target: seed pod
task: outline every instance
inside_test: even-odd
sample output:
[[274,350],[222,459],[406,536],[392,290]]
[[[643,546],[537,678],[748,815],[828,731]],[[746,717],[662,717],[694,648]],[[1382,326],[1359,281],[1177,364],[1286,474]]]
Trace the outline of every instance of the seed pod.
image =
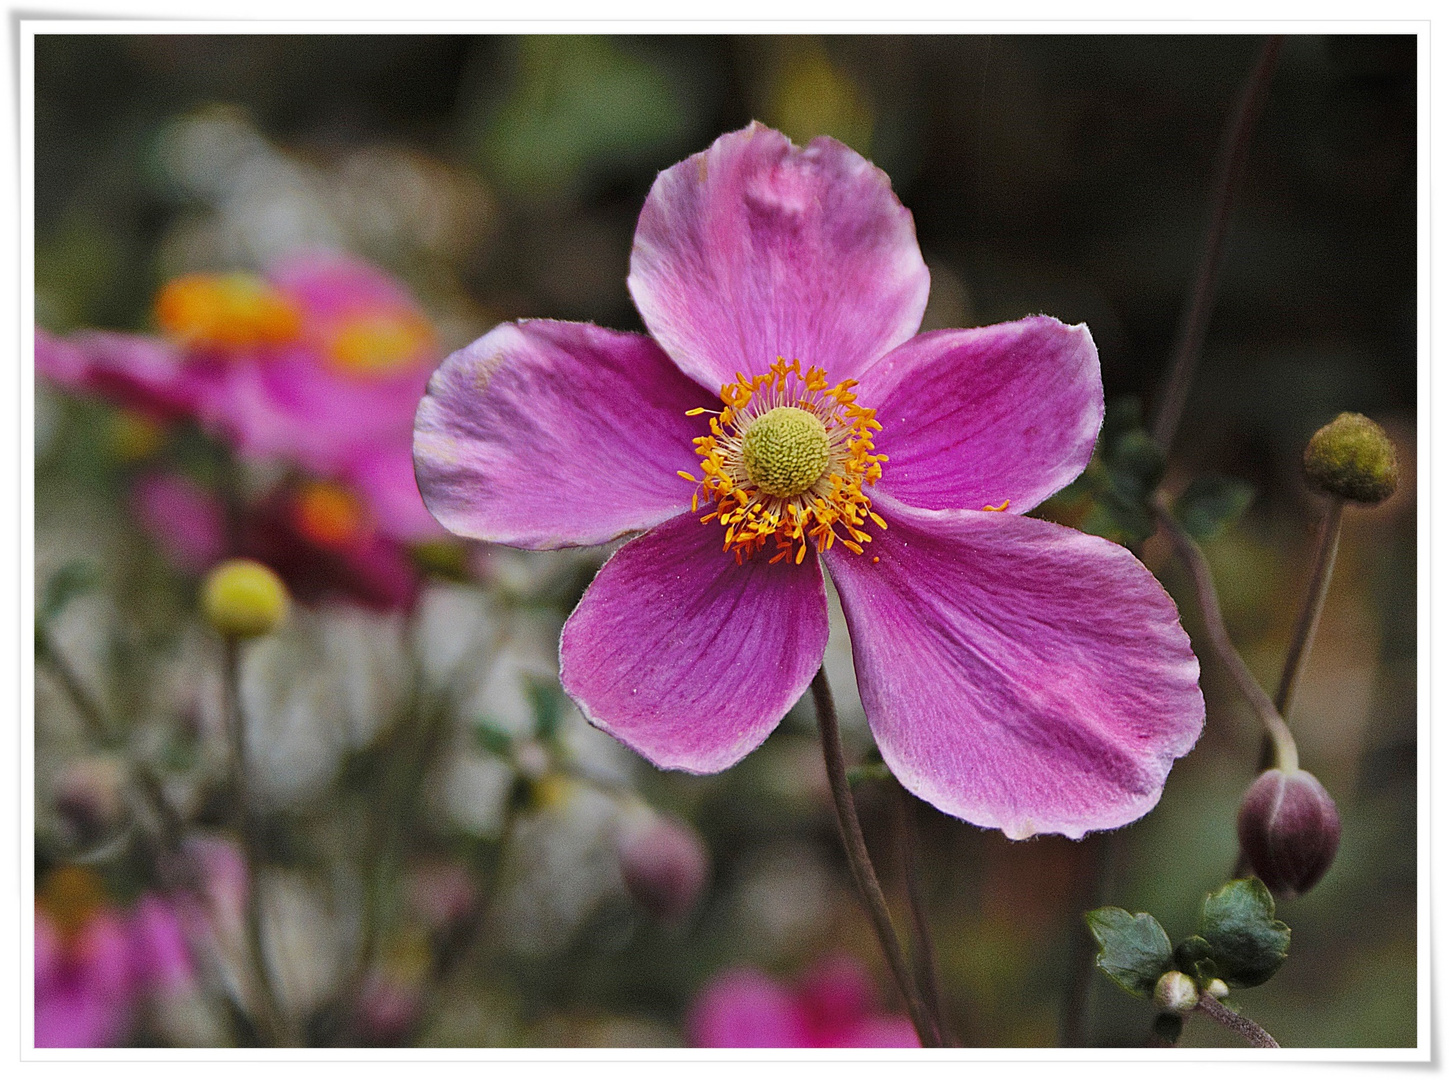
[[1322,878],[1334,860],[1342,829],[1334,801],[1315,777],[1307,771],[1270,769],[1261,774],[1244,794],[1238,813],[1238,840],[1255,873],[1278,898],[1292,898],[1308,891]]
[[650,812],[645,818],[626,825],[621,831],[618,848],[622,873],[631,896],[641,907],[665,921],[676,921],[684,917],[697,902],[709,874],[709,856],[699,835],[684,822]]
[[216,630],[224,636],[234,638],[251,638],[269,633],[281,623],[287,614],[289,599],[285,585],[273,571],[261,563],[247,559],[234,559],[220,564],[211,571],[203,586],[202,601],[206,618]]
[[1397,487],[1399,470],[1395,447],[1381,426],[1361,414],[1344,412],[1313,435],[1305,449],[1303,463],[1305,474],[1310,483],[1322,492],[1365,504],[1375,504],[1387,499]]

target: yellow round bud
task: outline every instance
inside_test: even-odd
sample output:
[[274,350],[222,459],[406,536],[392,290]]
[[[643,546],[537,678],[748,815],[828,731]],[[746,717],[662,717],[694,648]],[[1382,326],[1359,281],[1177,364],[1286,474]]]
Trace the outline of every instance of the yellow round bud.
[[1393,494],[1398,482],[1399,470],[1395,448],[1382,427],[1362,414],[1344,412],[1313,435],[1304,453],[1304,470],[1309,482],[1323,492],[1356,502],[1370,504],[1381,502]]
[[219,633],[230,638],[250,638],[271,632],[285,619],[290,601],[285,585],[271,569],[251,559],[233,559],[220,564],[211,571],[203,585],[202,600],[206,618]]

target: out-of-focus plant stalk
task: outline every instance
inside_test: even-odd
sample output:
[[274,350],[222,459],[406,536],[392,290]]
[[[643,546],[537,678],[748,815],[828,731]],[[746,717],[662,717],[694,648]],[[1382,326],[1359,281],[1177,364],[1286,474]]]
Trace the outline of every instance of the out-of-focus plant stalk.
[[810,683],[820,731],[821,743],[838,825],[849,864],[859,892],[922,1045],[926,1047],[941,1046],[935,1027],[909,968],[892,922],[886,900],[865,844],[848,781],[833,696],[823,665]]
[[898,842],[912,926],[912,957],[918,987],[942,1045],[953,1045],[954,1041],[946,1029],[935,950],[920,882],[919,842],[913,797],[898,782],[894,782]]
[[233,818],[246,871],[247,893],[244,917],[247,952],[251,968],[251,979],[256,992],[254,1011],[258,1032],[270,1046],[294,1046],[299,1044],[281,1007],[264,950],[258,844],[252,815],[245,729],[240,692],[240,666],[239,643],[235,637],[223,638],[223,667],[224,707],[229,749],[230,778],[233,800]]
[[1249,670],[1234,646],[1227,630],[1209,566],[1200,548],[1170,513],[1162,494],[1158,492],[1150,500],[1155,517],[1190,574],[1211,647],[1257,715],[1273,745],[1276,766],[1286,772],[1298,768],[1298,753],[1292,734],[1276,707]]
[[1290,713],[1298,681],[1311,649],[1324,608],[1330,586],[1340,539],[1345,500],[1338,496],[1331,496],[1321,525],[1305,602],[1299,614],[1285,659],[1275,703],[1280,714],[1286,718]]
[[[1071,977],[1065,992],[1059,1022],[1059,1044],[1064,1047],[1082,1047],[1086,1045],[1088,1014],[1096,967],[1097,944],[1081,924],[1074,926],[1070,964]],[[1110,883],[1115,871],[1121,844],[1119,832],[1101,832],[1088,835],[1082,843],[1089,846],[1090,871],[1072,907],[1078,910],[1087,910],[1107,904]]]
[[110,720],[76,673],[63,653],[56,648],[47,627],[37,619],[35,630],[36,655],[45,662],[75,707],[92,738],[104,746],[112,745],[115,738],[115,730]]
[[1169,449],[1178,426],[1201,352],[1225,254],[1225,241],[1232,204],[1244,174],[1252,133],[1265,101],[1283,42],[1281,34],[1267,37],[1238,100],[1238,106],[1224,136],[1215,185],[1212,214],[1206,236],[1203,257],[1178,330],[1169,377],[1160,398],[1152,427],[1152,436],[1165,453]]
[[1211,994],[1203,993],[1195,1010],[1241,1036],[1251,1045],[1256,1048],[1279,1048],[1280,1044],[1264,1029],[1252,1020],[1237,1013],[1226,1007]]

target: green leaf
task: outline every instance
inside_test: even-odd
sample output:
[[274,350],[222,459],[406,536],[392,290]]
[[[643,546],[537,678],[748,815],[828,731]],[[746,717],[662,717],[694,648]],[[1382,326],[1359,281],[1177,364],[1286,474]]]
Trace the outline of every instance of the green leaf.
[[482,750],[497,757],[506,759],[511,757],[513,746],[513,737],[496,725],[492,718],[486,716],[475,719],[473,727],[473,734],[477,743]]
[[534,716],[536,734],[541,740],[548,741],[554,738],[557,733],[563,713],[563,694],[557,683],[534,679],[527,679],[525,688]]
[[1105,974],[1124,990],[1137,997],[1150,997],[1160,976],[1173,966],[1172,946],[1164,930],[1150,914],[1140,913],[1135,916],[1118,907],[1104,907],[1086,913],[1084,917],[1100,948],[1096,963]]
[[1193,935],[1180,942],[1174,950],[1174,965],[1176,969],[1192,976],[1201,986],[1217,977],[1217,967],[1211,957],[1211,946],[1202,936]]
[[1199,928],[1201,936],[1207,943],[1216,967],[1216,975],[1232,987],[1252,987],[1267,981],[1281,966],[1286,959],[1291,933],[1288,926],[1274,918],[1275,906],[1269,890],[1256,877],[1232,881],[1206,898],[1203,905]]
[[1245,511],[1254,497],[1254,488],[1243,481],[1214,474],[1195,477],[1174,504],[1173,513],[1188,533],[1201,543],[1216,537]]
[[1108,451],[1107,463],[1112,477],[1113,486],[1127,499],[1141,501],[1157,486],[1165,470],[1165,457],[1161,449],[1144,428],[1124,433]]
[[77,560],[65,564],[46,582],[37,614],[39,621],[47,622],[54,618],[72,600],[93,590],[100,584],[100,572],[93,563]]

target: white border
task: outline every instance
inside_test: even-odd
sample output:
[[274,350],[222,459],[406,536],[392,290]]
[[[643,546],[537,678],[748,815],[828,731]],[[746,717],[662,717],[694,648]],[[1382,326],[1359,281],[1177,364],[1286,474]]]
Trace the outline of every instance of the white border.
[[[1094,1076],[1109,1062],[1172,1062],[1189,1071],[1223,1061],[1253,1071],[1269,1062],[1430,1062],[1433,1023],[1430,903],[1447,892],[1430,854],[1431,826],[1442,822],[1446,800],[1432,800],[1430,754],[1443,755],[1431,739],[1432,676],[1444,669],[1443,642],[1433,635],[1431,611],[1449,609],[1449,578],[1434,573],[1431,540],[1440,536],[1438,479],[1448,474],[1445,442],[1432,437],[1440,404],[1434,397],[1430,304],[1443,293],[1434,287],[1432,241],[1442,239],[1443,227],[1431,218],[1431,143],[1432,115],[1442,115],[1440,81],[1433,78],[1427,4],[1405,18],[1344,19],[1263,17],[1244,21],[1133,18],[1144,5],[1118,5],[1128,14],[1090,20],[1055,17],[1080,11],[1074,4],[1015,3],[1027,20],[964,20],[929,17],[885,19],[828,17],[843,8],[873,16],[879,6],[859,3],[820,4],[812,15],[763,21],[758,16],[779,13],[779,3],[741,2],[730,15],[680,19],[678,4],[631,4],[655,10],[641,16],[597,18],[597,5],[537,1],[540,18],[484,21],[454,17],[475,5],[410,1],[408,8],[453,9],[435,21],[398,20],[332,21],[310,17],[284,21],[145,19],[10,18],[16,47],[19,222],[17,248],[19,358],[33,357],[34,293],[33,261],[34,177],[33,79],[34,39],[38,33],[103,34],[630,33],[1042,34],[1419,33],[1418,194],[1420,241],[1418,252],[1419,441],[1421,522],[1418,550],[1418,627],[1420,662],[1418,788],[1418,1047],[1374,1049],[1194,1050],[982,1049],[922,1051],[560,1049],[263,1051],[231,1050],[38,1050],[33,1048],[34,752],[33,578],[34,556],[34,364],[20,362],[17,471],[0,471],[20,506],[16,580],[18,622],[5,627],[16,639],[3,657],[17,657],[14,683],[19,693],[18,770],[21,778],[16,829],[20,860],[5,860],[6,887],[0,913],[24,915],[18,963],[19,1058],[29,1062],[108,1062],[124,1071],[153,1073],[157,1063],[297,1063],[283,1068],[314,1070],[320,1063],[419,1062],[445,1067],[450,1063],[596,1062],[595,1073],[637,1076],[638,1068],[686,1062],[703,1076],[746,1061],[755,1070],[796,1073],[807,1063],[839,1073],[891,1061],[929,1070],[953,1062],[1082,1062]],[[304,3],[259,0],[242,13],[262,17],[296,14]],[[1260,15],[1264,5],[1234,1],[1211,5],[1213,16]],[[118,15],[135,4],[99,0],[82,6],[86,13]],[[1319,3],[1315,15],[1331,10],[1358,5]],[[58,14],[75,0],[60,0],[45,14]],[[388,5],[349,4],[353,14]],[[1440,775],[1449,775],[1445,761],[1436,761]],[[915,5],[893,2],[895,12]]]

